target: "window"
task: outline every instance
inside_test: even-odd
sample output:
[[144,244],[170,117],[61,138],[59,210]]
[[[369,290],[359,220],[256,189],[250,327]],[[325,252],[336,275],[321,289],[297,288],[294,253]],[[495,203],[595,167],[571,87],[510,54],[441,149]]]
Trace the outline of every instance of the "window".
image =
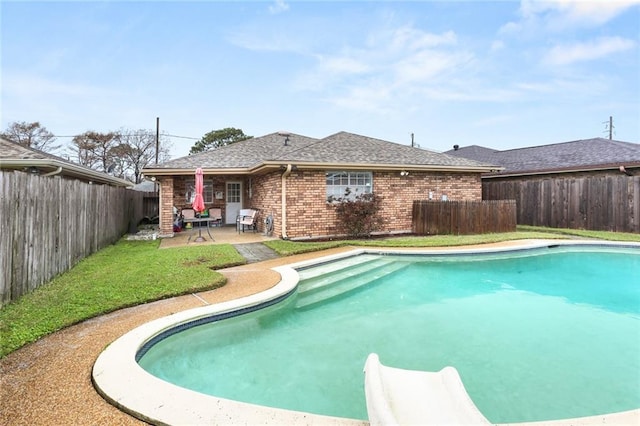
[[337,171],[331,171],[326,174],[326,190],[327,200],[331,201],[336,198],[340,198],[345,196],[345,192],[349,189],[350,193],[348,197],[352,199],[359,195],[373,192],[372,191],[372,172],[359,172]]
[[[203,193],[204,203],[213,203],[214,199],[214,188],[212,180],[204,180]],[[186,181],[186,202],[190,204],[194,202],[195,196],[195,179]]]

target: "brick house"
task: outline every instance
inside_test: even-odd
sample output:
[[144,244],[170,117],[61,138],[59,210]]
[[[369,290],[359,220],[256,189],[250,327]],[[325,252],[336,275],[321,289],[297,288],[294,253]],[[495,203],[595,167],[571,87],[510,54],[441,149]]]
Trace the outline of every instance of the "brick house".
[[204,200],[207,208],[222,208],[224,224],[235,224],[237,213],[242,208],[253,208],[259,210],[258,231],[264,231],[264,218],[273,218],[273,234],[284,239],[305,239],[336,236],[342,233],[329,197],[343,195],[347,186],[354,194],[374,192],[383,198],[382,214],[384,221],[383,234],[411,233],[412,200],[421,199],[481,200],[481,174],[497,168],[474,161],[350,133],[342,132],[320,139],[279,132],[239,142],[212,150],[169,161],[143,170],[145,177],[158,180],[160,189],[160,220],[161,236],[172,236],[173,209],[190,207],[193,194],[195,168],[202,167],[204,175]]

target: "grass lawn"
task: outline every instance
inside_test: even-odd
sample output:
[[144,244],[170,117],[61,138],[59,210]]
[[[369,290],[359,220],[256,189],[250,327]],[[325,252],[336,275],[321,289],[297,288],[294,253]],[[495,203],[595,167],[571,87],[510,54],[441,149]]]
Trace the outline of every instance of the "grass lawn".
[[341,240],[321,242],[299,242],[279,240],[268,241],[263,243],[283,256],[303,253],[344,246],[393,247],[437,247],[492,243],[520,239],[558,239],[575,237],[600,239],[614,241],[629,241],[640,242],[640,234],[576,230],[535,227],[529,226],[518,226],[518,232],[492,234],[470,235],[443,235],[423,237],[406,236],[400,237],[353,240]]
[[[224,285],[225,279],[214,270],[246,262],[231,245],[217,245],[193,247],[181,247],[159,250],[159,241],[128,241],[124,239],[83,260],[72,269],[45,285],[0,309],[0,357],[53,332],[93,317],[119,309],[169,297],[208,290]],[[510,233],[458,236],[401,237],[321,242],[298,242],[275,240],[264,243],[284,256],[321,250],[341,246],[420,247],[451,246],[488,243],[527,238],[568,238],[572,236],[610,240],[640,242],[640,234],[548,229],[529,227],[518,227],[518,231]]]
[[225,284],[225,278],[216,269],[245,263],[244,258],[230,245],[187,247],[159,250],[160,241],[129,241],[122,239],[116,244],[105,248],[79,262],[75,267],[43,286],[0,309],[0,357],[55,331],[93,317],[119,309],[169,297],[217,288]]

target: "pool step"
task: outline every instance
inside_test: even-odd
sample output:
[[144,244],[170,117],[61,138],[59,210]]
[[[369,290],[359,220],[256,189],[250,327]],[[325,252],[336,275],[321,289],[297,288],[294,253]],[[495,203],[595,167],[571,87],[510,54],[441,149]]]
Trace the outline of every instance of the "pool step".
[[378,259],[365,262],[333,273],[303,281],[298,288],[298,294],[295,306],[297,308],[305,307],[316,303],[321,302],[354,290],[405,267],[406,263],[388,259],[382,259]]
[[337,261],[322,265],[306,270],[299,271],[300,281],[297,292],[302,293],[316,289],[346,278],[358,275],[388,264],[391,262],[388,258],[377,256],[357,256],[353,258]]
[[351,256],[343,259],[337,260],[303,269],[298,270],[300,281],[307,280],[321,276],[328,273],[336,272],[340,270],[350,268],[380,259],[380,256],[369,254],[363,254],[355,256]]

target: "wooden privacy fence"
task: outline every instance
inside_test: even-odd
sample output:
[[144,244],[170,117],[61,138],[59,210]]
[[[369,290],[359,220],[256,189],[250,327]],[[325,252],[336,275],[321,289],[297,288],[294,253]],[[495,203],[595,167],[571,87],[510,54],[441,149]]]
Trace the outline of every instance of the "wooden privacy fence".
[[0,217],[2,221],[0,236],[0,306],[5,304],[31,291],[72,267],[83,258],[116,241],[127,232],[130,222],[136,223],[142,216],[142,193],[119,187],[89,184],[81,181],[64,179],[59,177],[46,177],[15,171],[0,171]]
[[509,198],[517,201],[517,220],[518,224],[559,228],[584,229],[636,233],[640,233],[640,176],[611,175],[613,176],[593,176],[560,178],[499,180],[487,179],[483,181],[483,199],[490,200]]
[[142,199],[142,216],[145,218],[150,219],[159,218],[159,192],[143,192]]
[[413,204],[413,213],[412,222],[413,232],[418,235],[455,234],[453,235],[490,233],[499,232],[511,232],[516,230],[516,205],[515,200],[471,201],[429,201],[415,200]]

